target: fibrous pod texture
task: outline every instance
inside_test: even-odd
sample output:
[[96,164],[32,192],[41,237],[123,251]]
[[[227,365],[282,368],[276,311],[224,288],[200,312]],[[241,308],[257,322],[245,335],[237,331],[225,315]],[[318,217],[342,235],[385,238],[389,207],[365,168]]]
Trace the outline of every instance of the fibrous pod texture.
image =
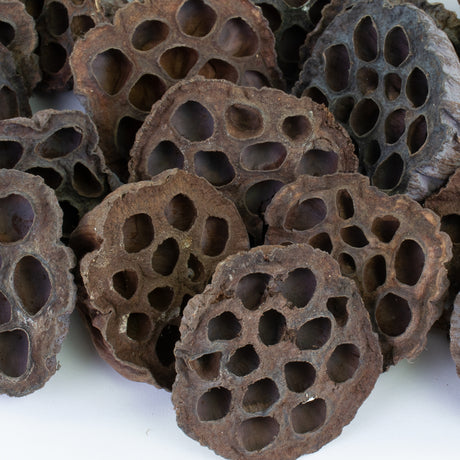
[[456,365],[457,373],[460,378],[460,291],[454,302],[454,306],[451,318],[450,335],[450,348],[452,356]]
[[166,168],[177,167],[204,177],[236,204],[249,231],[257,242],[261,239],[264,210],[276,191],[302,174],[314,176],[334,173],[338,171],[356,171],[357,161],[350,138],[334,120],[329,111],[309,100],[303,101],[272,88],[244,88],[222,81],[200,79],[176,85],[152,109],[138,135],[132,150],[130,166],[131,180],[149,179]]
[[100,353],[118,372],[133,380],[146,382],[170,389],[175,377],[173,348],[178,337],[181,312],[190,297],[203,290],[210,278],[218,262],[229,255],[248,248],[247,233],[234,205],[204,180],[179,170],[172,170],[164,173],[154,180],[124,185],[109,195],[101,204],[86,215],[72,236],[71,245],[78,251],[92,249],[81,261],[80,270],[87,296],[82,307],[91,325],[94,342]]
[[351,421],[360,406],[372,389],[381,371],[382,361],[377,336],[373,333],[369,319],[355,285],[340,274],[337,264],[329,255],[305,245],[293,245],[289,247],[263,246],[230,257],[218,266],[211,285],[187,304],[181,326],[181,340],[176,347],[177,376],[172,395],[179,426],[190,436],[224,456],[233,459],[294,459],[305,453],[314,452],[339,435],[343,427]]
[[0,120],[6,119],[19,116],[30,116],[31,112],[26,89],[22,77],[18,74],[15,62],[11,53],[7,48],[0,43]]
[[117,183],[111,172],[106,168],[102,154],[97,146],[98,138],[95,126],[87,115],[78,111],[57,111],[49,109],[37,113],[31,118],[16,118],[0,121],[0,167],[17,169],[43,177],[47,185],[55,190],[59,202],[64,212],[63,233],[66,238],[74,230],[82,216],[102,200]]
[[75,92],[84,96],[85,107],[93,116],[101,138],[101,147],[105,155],[108,166],[126,180],[126,166],[135,135],[152,106],[164,93],[167,89],[179,81],[199,74],[209,78],[222,78],[242,85],[253,86],[282,86],[274,48],[274,38],[259,9],[246,0],[223,2],[219,0],[172,0],[165,2],[147,0],[143,3],[134,2],[117,11],[113,25],[105,25],[92,30],[76,44],[71,60],[75,83]]
[[62,213],[52,190],[44,184],[42,179],[19,171],[0,169],[0,392],[15,396],[22,396],[41,388],[55,372],[58,365],[56,358],[68,329],[69,318],[75,304],[75,288],[70,270],[74,265],[74,257],[71,251],[58,241],[61,235]]
[[411,359],[416,357],[424,348],[428,331],[441,314],[443,297],[448,286],[446,264],[451,259],[451,243],[446,234],[440,232],[439,218],[405,195],[391,197],[370,186],[366,177],[358,174],[337,174],[318,178],[300,177],[297,181],[284,187],[274,198],[266,213],[268,228],[266,239],[267,244],[294,243],[308,243],[330,253],[339,263],[342,273],[356,282],[380,339],[385,368],[404,358]]
[[34,19],[27,12],[23,3],[19,0],[0,0],[0,43],[7,47],[12,53],[14,57],[18,71],[24,80],[28,93],[31,93],[41,77],[38,64],[38,57],[34,53],[36,47],[38,42]]
[[460,292],[460,197],[460,168],[451,177],[447,185],[436,194],[428,198],[425,202],[425,206],[438,214],[441,219],[441,230],[445,232],[450,236],[452,243],[453,255],[448,267],[448,275],[450,283],[449,294],[447,301],[447,307],[450,308],[457,293]]
[[384,2],[362,2],[356,3],[336,16],[317,41],[311,58],[307,60],[294,91],[297,96],[305,95],[326,103],[339,121],[344,125],[356,142],[362,167],[374,185],[388,193],[406,193],[417,201],[425,198],[442,184],[460,163],[460,146],[457,138],[460,116],[458,101],[460,96],[460,64],[450,41],[427,14],[410,4],[394,5]]

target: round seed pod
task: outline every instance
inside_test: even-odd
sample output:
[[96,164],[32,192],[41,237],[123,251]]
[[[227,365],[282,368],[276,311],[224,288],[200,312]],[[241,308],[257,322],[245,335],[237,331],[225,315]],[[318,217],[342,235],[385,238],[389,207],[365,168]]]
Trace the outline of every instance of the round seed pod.
[[425,206],[435,212],[441,219],[441,230],[445,232],[449,235],[452,242],[453,257],[448,265],[448,275],[450,283],[449,293],[447,299],[446,306],[449,312],[450,312],[454,300],[458,292],[460,292],[460,191],[460,168],[451,177],[446,186],[437,193],[428,198],[425,202]]
[[176,410],[178,424],[188,435],[225,457],[233,459],[256,458],[261,460],[279,458],[290,460],[315,451],[339,435],[345,425],[349,423],[372,389],[381,371],[382,360],[377,339],[355,285],[340,274],[337,263],[325,253],[304,245],[293,245],[289,247],[263,246],[230,257],[217,266],[212,282],[202,294],[195,296],[186,306],[181,327],[181,340],[175,345],[177,378],[173,388],[172,400]]
[[12,55],[10,51],[0,43],[0,120],[6,119],[19,116],[24,116],[26,117],[31,115],[31,109],[29,104],[27,92],[22,78],[17,72],[15,63]]
[[30,94],[40,80],[41,76],[38,64],[38,57],[34,52],[38,42],[34,19],[28,14],[23,3],[19,0],[0,0],[0,43],[7,47],[12,53],[15,60],[17,69],[24,81],[28,94]]
[[62,219],[62,213],[52,190],[44,184],[43,179],[19,171],[0,169],[0,392],[13,396],[22,396],[41,388],[57,369],[56,356],[67,333],[70,315],[75,305],[75,287],[70,270],[75,264],[73,253],[60,242]]
[[292,182],[299,174],[317,175],[330,174],[339,171],[357,171],[357,161],[350,138],[334,120],[329,111],[309,100],[303,101],[271,88],[242,88],[225,81],[196,79],[191,81],[180,83],[166,93],[154,107],[142,126],[132,150],[129,168],[131,181],[149,179],[166,168],[179,167],[205,178],[236,204],[250,233],[257,243],[263,241],[263,213],[273,194],[286,183]]
[[179,334],[179,324],[183,309],[189,298],[203,290],[213,273],[217,263],[229,255],[248,247],[247,233],[234,205],[204,180],[179,170],[169,170],[153,180],[124,185],[106,197],[102,203],[87,214],[72,235],[71,246],[79,253],[88,252],[81,261],[80,270],[85,292],[81,299],[83,312],[90,323],[94,343],[102,357],[125,377],[170,389],[175,377],[173,348]]
[[259,9],[246,0],[223,2],[219,0],[172,0],[165,2],[147,0],[143,3],[134,2],[117,11],[113,25],[108,24],[94,29],[76,44],[71,60],[75,83],[75,92],[82,96],[87,111],[92,115],[100,134],[101,144],[108,166],[125,181],[130,150],[137,131],[150,110],[153,103],[160,99],[167,89],[179,81],[197,75],[202,75],[208,78],[221,78],[246,86],[283,86],[276,60],[273,36]]
[[457,373],[460,378],[460,292],[455,299],[454,304],[453,310],[451,318],[450,335],[450,348],[452,356],[456,365]]
[[35,113],[32,118],[16,118],[0,121],[0,168],[13,168],[43,177],[45,183],[55,191],[60,204],[64,212],[63,235],[67,238],[76,227],[81,217],[87,212],[102,201],[103,197],[119,184],[113,173],[106,168],[102,154],[97,146],[98,138],[95,126],[87,115],[79,111],[58,111],[50,109]]
[[330,253],[339,263],[343,274],[353,279],[359,288],[375,329],[379,334],[385,368],[404,358],[413,359],[423,350],[428,332],[442,312],[443,297],[448,287],[446,264],[452,256],[451,243],[447,235],[441,232],[439,218],[432,212],[423,208],[416,202],[404,195],[390,197],[370,186],[367,178],[358,174],[338,174],[319,178],[300,177],[297,181],[284,187],[274,198],[266,212],[267,229],[266,244],[295,243],[308,243]]
[[73,50],[75,41],[81,38],[91,29],[101,23],[110,22],[109,13],[113,18],[114,10],[124,5],[127,1],[112,3],[105,2],[101,4],[99,0],[45,0],[42,11],[37,20],[37,28],[40,38],[39,54],[40,58],[40,66],[43,74],[43,78],[40,84],[40,89],[44,91],[62,91],[72,89],[73,83],[72,73],[69,62],[69,58]]
[[460,113],[458,102],[460,95],[460,64],[450,41],[427,14],[410,4],[395,5],[385,2],[362,2],[354,3],[335,17],[316,42],[311,58],[307,60],[294,91],[297,96],[304,95],[326,102],[332,112],[348,131],[358,146],[361,166],[374,185],[390,193],[405,193],[417,200],[422,200],[441,185],[460,163],[460,148],[457,136]]

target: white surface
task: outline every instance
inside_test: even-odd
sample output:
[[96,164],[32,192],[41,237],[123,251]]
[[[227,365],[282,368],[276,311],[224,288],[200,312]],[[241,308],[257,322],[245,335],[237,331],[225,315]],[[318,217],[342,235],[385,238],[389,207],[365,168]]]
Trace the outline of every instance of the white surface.
[[[43,389],[23,398],[0,397],[0,458],[11,460],[33,458],[37,460],[78,459],[117,459],[208,460],[220,458],[183,434],[176,424],[169,393],[146,385],[128,381],[111,369],[96,353],[78,315],[73,313],[70,332],[59,355],[61,368]],[[458,443],[460,428],[460,382],[449,354],[447,339],[439,332],[433,332],[430,336],[425,352],[413,363],[402,362],[380,377],[374,390],[359,411],[352,423],[345,428],[341,436],[314,454],[304,457],[312,460],[335,459],[347,460],[392,459],[460,459]],[[52,106],[57,109],[76,107],[72,95],[63,95],[53,101]],[[47,100],[37,99],[33,102],[35,110],[49,104]],[[455,0],[443,2],[459,14],[460,8]]]

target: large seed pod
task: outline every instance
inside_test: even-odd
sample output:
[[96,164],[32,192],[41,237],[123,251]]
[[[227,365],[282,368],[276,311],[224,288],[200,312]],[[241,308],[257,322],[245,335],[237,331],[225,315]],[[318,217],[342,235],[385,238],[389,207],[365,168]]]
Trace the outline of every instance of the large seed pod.
[[15,60],[17,69],[23,78],[29,95],[40,80],[41,76],[39,71],[38,58],[34,52],[38,42],[34,19],[27,12],[23,3],[19,0],[0,0],[0,43],[7,47],[12,53]]
[[119,372],[128,378],[170,389],[175,377],[173,349],[179,334],[179,326],[182,310],[189,299],[204,289],[218,263],[229,255],[248,247],[247,233],[234,205],[204,180],[179,170],[170,170],[152,180],[122,186],[107,196],[103,202],[86,215],[72,236],[71,245],[79,254],[90,251],[81,261],[80,270],[85,290],[82,297],[82,309],[90,325],[94,342],[101,356]]
[[104,197],[119,184],[113,173],[106,168],[102,154],[97,146],[98,138],[95,126],[87,115],[78,111],[57,111],[49,109],[36,113],[31,119],[23,118],[16,118],[0,121],[0,168],[13,168],[43,177],[47,185],[55,190],[59,202],[64,212],[63,229],[63,237],[68,237],[85,213],[101,202]]
[[106,8],[97,0],[45,0],[41,14],[37,19],[37,28],[40,38],[39,54],[40,58],[40,65],[43,75],[43,79],[40,84],[40,89],[46,91],[61,91],[71,89],[73,85],[72,73],[69,62],[69,57],[73,50],[75,41],[84,36],[87,32],[98,24],[111,21],[106,15],[106,11],[113,16],[113,9],[120,8],[126,2],[110,3],[110,9]]
[[27,92],[22,78],[17,72],[15,62],[10,51],[0,43],[0,120],[8,119],[13,117],[22,116],[26,117],[31,115],[31,109],[29,104]]
[[460,290],[460,168],[451,177],[446,186],[437,193],[428,198],[425,202],[425,206],[435,212],[441,219],[441,230],[445,232],[450,236],[453,246],[453,255],[452,259],[448,265],[448,275],[450,283],[449,293],[446,306],[450,312],[455,297]]
[[459,292],[454,302],[454,306],[451,318],[450,335],[450,348],[452,356],[456,365],[457,373],[460,378],[460,292]]
[[272,88],[243,88],[224,81],[196,79],[177,85],[165,94],[161,101],[155,104],[141,129],[131,152],[130,171],[132,181],[148,179],[167,168],[179,167],[205,178],[236,204],[249,231],[258,243],[263,239],[263,213],[273,194],[286,183],[292,182],[299,174],[307,174],[311,176],[330,174],[340,171],[356,171],[357,161],[350,138],[334,120],[329,111],[309,100],[303,101]]
[[165,91],[180,80],[187,79],[198,74],[210,78],[222,78],[242,85],[253,86],[282,86],[274,48],[274,39],[267,22],[256,7],[247,0],[224,2],[217,0],[172,0],[165,2],[146,0],[143,4],[134,2],[119,10],[115,16],[113,25],[106,25],[95,28],[76,44],[71,60],[75,83],[75,92],[83,96],[83,102],[88,112],[92,114],[99,131],[102,147],[108,166],[122,178],[127,179],[126,175],[130,149],[134,141],[135,135],[151,108],[152,104],[161,98]]
[[287,460],[315,451],[339,435],[345,425],[349,423],[372,389],[382,369],[382,360],[377,339],[354,283],[341,276],[336,262],[324,252],[313,249],[307,245],[294,245],[289,247],[263,246],[230,257],[219,265],[211,283],[202,294],[195,297],[187,304],[180,330],[181,338],[176,347],[177,378],[173,388],[172,400],[176,410],[178,423],[185,433],[224,456],[232,459]]
[[395,5],[385,2],[363,2],[357,2],[335,17],[317,41],[311,58],[307,60],[294,91],[297,95],[306,95],[326,102],[334,115],[347,129],[359,148],[359,155],[363,169],[375,185],[389,193],[406,193],[414,199],[421,200],[438,188],[453,172],[460,163],[460,147],[457,134],[459,129],[460,111],[458,101],[460,97],[460,64],[450,41],[427,14],[410,4]]
[[443,298],[448,286],[446,264],[451,258],[451,242],[447,235],[440,232],[439,218],[431,211],[424,209],[416,202],[404,195],[390,197],[370,186],[367,178],[358,174],[338,174],[317,178],[300,177],[297,181],[284,187],[274,198],[266,212],[268,228],[266,239],[267,244],[294,243],[308,243],[330,253],[339,263],[343,274],[353,279],[357,284],[374,325],[374,329],[379,333],[385,367],[396,363],[403,358],[413,359],[424,349],[427,333],[442,312]]
[[22,396],[41,388],[56,371],[58,364],[56,358],[68,329],[69,318],[75,304],[75,287],[70,270],[74,265],[74,255],[59,240],[61,235],[62,213],[52,190],[44,184],[42,179],[19,171],[0,169],[0,393],[6,393],[12,396]]

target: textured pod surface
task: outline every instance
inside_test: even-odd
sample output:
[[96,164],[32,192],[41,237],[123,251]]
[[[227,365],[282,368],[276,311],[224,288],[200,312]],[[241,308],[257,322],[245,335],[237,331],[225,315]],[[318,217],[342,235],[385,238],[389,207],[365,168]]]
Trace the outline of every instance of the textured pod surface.
[[425,206],[435,212],[441,219],[441,230],[445,232],[450,236],[452,243],[453,256],[448,266],[448,275],[450,283],[449,294],[447,301],[447,307],[450,308],[457,293],[460,292],[460,168],[451,177],[447,185],[436,194],[428,198],[425,202]]
[[124,185],[113,192],[97,207],[86,215],[72,236],[71,244],[77,253],[90,250],[81,261],[80,270],[87,296],[83,310],[92,327],[92,335],[99,352],[118,372],[133,380],[142,381],[170,389],[175,377],[173,348],[179,334],[179,326],[182,310],[189,299],[204,289],[218,262],[229,255],[248,248],[247,233],[234,205],[204,180],[179,170],[169,170],[153,180]]
[[394,5],[384,2],[363,2],[357,2],[335,17],[317,41],[311,58],[307,60],[294,91],[296,95],[306,95],[326,103],[339,121],[344,125],[357,144],[362,168],[376,186],[388,193],[405,193],[420,201],[441,185],[460,163],[460,148],[456,133],[459,128],[460,110],[457,102],[460,96],[460,64],[450,41],[427,14],[410,4]]
[[39,389],[55,372],[58,365],[56,358],[68,329],[69,317],[75,305],[75,287],[70,270],[74,265],[74,255],[59,240],[61,235],[62,213],[52,190],[44,184],[42,179],[19,171],[0,169],[0,392],[15,396],[21,396]]
[[102,147],[108,166],[126,180],[126,166],[135,135],[154,103],[159,100],[165,91],[180,80],[187,79],[198,74],[210,78],[222,78],[242,85],[253,86],[282,86],[274,48],[274,38],[259,9],[246,0],[223,2],[219,0],[172,0],[165,2],[146,0],[143,4],[134,2],[119,10],[115,16],[113,25],[105,25],[95,28],[76,44],[71,60],[77,94],[83,95],[86,108],[92,115],[100,134]]
[[12,53],[16,62],[16,67],[24,80],[28,93],[31,93],[41,77],[38,64],[38,57],[34,53],[38,40],[33,17],[27,12],[23,3],[19,0],[0,0],[0,43],[7,47]]
[[112,173],[106,168],[102,154],[97,146],[98,138],[95,126],[87,115],[78,111],[59,111],[48,109],[37,113],[31,118],[16,118],[0,121],[0,168],[13,168],[43,177],[45,183],[55,191],[60,204],[64,212],[63,235],[67,238],[77,225],[81,217],[96,205],[118,184]]
[[26,89],[22,77],[17,73],[15,62],[11,53],[7,48],[0,44],[0,120],[6,119],[19,116],[30,116],[31,112]]
[[329,111],[309,100],[301,101],[278,90],[267,88],[260,89],[239,87],[223,80],[196,80],[175,85],[152,109],[137,137],[131,153],[130,172],[132,181],[149,179],[165,169],[175,167],[182,168],[205,178],[236,204],[249,231],[257,241],[261,239],[264,210],[275,192],[301,174],[313,176],[329,174],[339,171],[349,172],[356,171],[357,161],[350,138],[334,120]]
[[[39,54],[40,58],[40,65],[43,75],[43,79],[40,85],[40,89],[46,91],[61,91],[71,89],[73,85],[72,73],[69,62],[69,58],[73,50],[75,41],[83,37],[87,32],[98,24],[110,21],[104,8],[98,0],[45,0],[41,14],[37,19],[37,28],[40,38]],[[113,8],[119,7],[123,4],[111,4]],[[113,16],[113,12],[110,8],[107,12]]]
[[451,318],[450,335],[450,347],[452,356],[456,365],[457,373],[460,378],[460,292],[456,298],[454,302],[454,306]]
[[379,333],[385,368],[404,358],[411,359],[416,357],[424,348],[428,331],[441,314],[443,297],[448,287],[446,264],[451,258],[451,243],[447,235],[440,232],[439,217],[404,195],[391,197],[370,186],[367,178],[361,175],[337,174],[320,178],[300,177],[297,181],[284,187],[274,198],[266,213],[267,229],[266,244],[293,243],[308,243],[330,253],[339,263],[343,274],[353,279],[357,284],[374,325],[374,329]]
[[195,297],[187,304],[181,326],[181,340],[176,347],[177,378],[173,388],[173,400],[179,426],[190,436],[224,456],[233,459],[294,459],[305,453],[314,452],[339,435],[343,427],[351,421],[360,406],[372,389],[381,369],[382,361],[377,340],[355,285],[340,274],[337,264],[330,256],[307,245],[295,245],[288,247],[263,246],[230,257],[218,266],[211,283],[202,294]]

